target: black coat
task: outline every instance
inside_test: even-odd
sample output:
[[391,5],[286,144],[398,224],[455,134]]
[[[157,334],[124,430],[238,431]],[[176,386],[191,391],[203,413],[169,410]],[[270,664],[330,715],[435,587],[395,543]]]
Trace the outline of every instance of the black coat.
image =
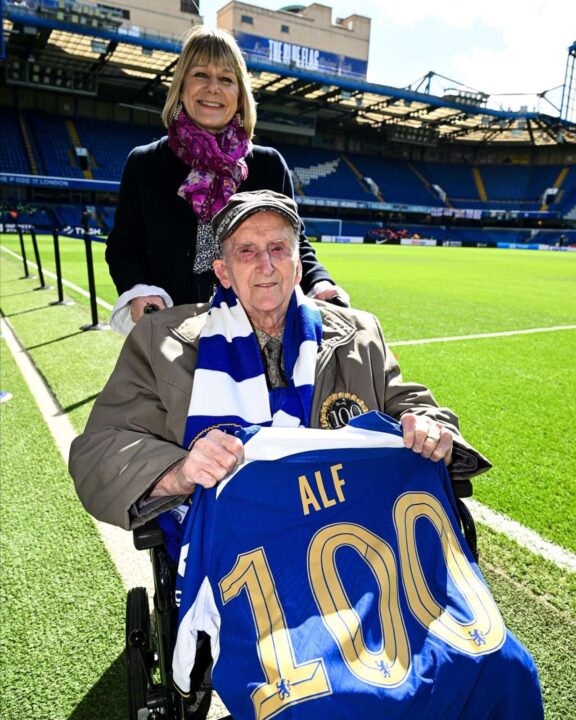
[[[139,283],[158,286],[168,292],[176,305],[194,302],[205,302],[210,298],[216,278],[211,271],[199,274],[193,272],[196,244],[197,218],[188,202],[176,194],[190,168],[174,155],[165,137],[148,145],[135,148],[128,157],[122,178],[114,224],[107,241],[106,256],[111,276],[120,295]],[[237,191],[269,189],[294,197],[293,186],[287,165],[283,157],[273,148],[254,146],[252,153],[246,158],[249,172],[246,180]],[[307,238],[302,234],[300,241],[300,253],[303,269],[302,287],[305,293],[318,281],[332,278],[319,263]]]

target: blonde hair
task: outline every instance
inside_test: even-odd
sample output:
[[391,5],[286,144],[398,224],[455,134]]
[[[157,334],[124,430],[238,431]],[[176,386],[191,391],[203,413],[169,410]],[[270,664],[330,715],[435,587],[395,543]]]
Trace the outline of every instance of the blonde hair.
[[232,35],[225,30],[209,30],[201,26],[197,26],[189,31],[185,37],[183,46],[175,68],[173,77],[162,113],[162,120],[166,128],[170,125],[180,99],[182,88],[187,72],[192,65],[212,64],[219,67],[228,66],[234,71],[239,87],[239,112],[242,119],[245,131],[249,139],[253,137],[256,121],[256,106],[245,61],[240,49]]

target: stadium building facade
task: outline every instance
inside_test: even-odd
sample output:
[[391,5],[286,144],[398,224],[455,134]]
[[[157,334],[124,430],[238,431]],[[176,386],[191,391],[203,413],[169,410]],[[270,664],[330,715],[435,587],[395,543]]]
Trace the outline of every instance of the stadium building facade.
[[285,66],[286,70],[297,68],[337,76],[366,79],[370,37],[370,18],[355,14],[332,21],[332,9],[325,5],[314,3],[308,6],[294,5],[275,11],[232,0],[217,12],[217,25],[234,35],[239,45],[249,59],[268,61]]

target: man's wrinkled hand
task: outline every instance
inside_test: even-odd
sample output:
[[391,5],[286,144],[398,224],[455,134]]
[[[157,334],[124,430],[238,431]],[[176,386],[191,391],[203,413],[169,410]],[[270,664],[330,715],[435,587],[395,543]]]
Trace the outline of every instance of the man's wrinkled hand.
[[450,430],[440,423],[425,416],[417,416],[409,413],[402,416],[400,421],[402,425],[404,443],[405,447],[435,462],[444,460],[448,466],[452,462],[453,436]]
[[206,488],[213,487],[235,469],[244,460],[244,448],[242,442],[234,436],[225,433],[220,430],[214,429],[196,442],[186,457],[175,464],[159,481],[151,491],[150,496],[166,495],[170,496],[189,495],[193,493],[197,484]]

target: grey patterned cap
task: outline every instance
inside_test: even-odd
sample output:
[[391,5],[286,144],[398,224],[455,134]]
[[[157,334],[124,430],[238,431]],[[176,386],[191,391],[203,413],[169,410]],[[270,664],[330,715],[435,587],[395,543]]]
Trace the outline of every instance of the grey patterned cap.
[[219,211],[212,219],[211,223],[215,238],[219,244],[235,231],[249,216],[259,212],[275,212],[285,217],[296,230],[300,231],[302,227],[302,222],[299,216],[296,202],[287,196],[270,190],[258,190],[237,193],[231,196],[226,206]]

